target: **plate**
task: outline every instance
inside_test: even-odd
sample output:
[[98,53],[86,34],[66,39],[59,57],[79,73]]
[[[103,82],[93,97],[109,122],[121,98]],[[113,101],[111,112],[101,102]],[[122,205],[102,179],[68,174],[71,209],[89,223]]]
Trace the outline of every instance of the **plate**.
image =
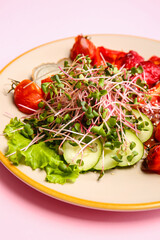
[[[2,163],[17,177],[35,189],[54,198],[73,204],[94,209],[120,211],[134,211],[160,208],[160,202],[160,176],[155,174],[146,174],[140,170],[141,161],[133,167],[125,169],[116,169],[106,172],[99,182],[97,181],[98,175],[94,173],[81,174],[74,184],[69,184],[62,185],[49,183],[45,181],[45,172],[38,170],[33,171],[30,167],[22,166],[13,166],[3,154],[5,153],[7,146],[7,140],[2,136],[0,136],[0,158]],[[62,58],[67,57],[74,42],[74,37],[47,43],[30,50],[21,55],[12,61],[0,71],[0,120],[1,118],[0,130],[1,134],[5,126],[9,121],[8,114],[12,117],[17,116],[22,116],[13,103],[13,94],[6,94],[6,89],[10,86],[10,82],[9,78],[15,79],[20,81],[27,78],[30,78],[32,70],[34,67],[47,62],[55,62]],[[155,40],[147,39],[138,37],[122,35],[107,35],[92,35],[91,38],[96,46],[104,46],[111,49],[127,51],[132,50],[136,51],[146,59],[154,55],[160,55],[160,42]]]

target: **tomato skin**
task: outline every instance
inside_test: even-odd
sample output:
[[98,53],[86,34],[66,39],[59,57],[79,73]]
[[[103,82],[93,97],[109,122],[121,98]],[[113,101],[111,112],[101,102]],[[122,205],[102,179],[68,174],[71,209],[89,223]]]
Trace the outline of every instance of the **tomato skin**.
[[119,67],[120,67],[124,66],[127,70],[131,69],[133,67],[137,66],[140,62],[144,61],[144,58],[137,53],[136,51],[131,50],[119,59]]
[[92,60],[94,59],[96,52],[96,48],[94,44],[88,39],[87,38],[82,36],[83,35],[79,35],[75,38],[75,42],[71,50],[70,55],[71,59],[74,60],[78,54],[84,54],[85,56],[88,55],[91,59]]
[[149,87],[150,88],[152,88],[159,80],[160,82],[160,67],[149,61],[144,61],[139,64],[142,66],[142,67],[144,71],[145,75],[145,80]]
[[[53,83],[53,80],[52,82],[51,77],[48,77],[48,78],[41,80],[41,87],[43,83]],[[46,94],[43,92],[43,91],[42,89],[43,98],[46,100],[48,100],[52,97],[50,97],[50,93]]]
[[148,60],[150,61],[156,65],[158,65],[160,68],[160,57],[154,56],[153,56]]
[[[160,82],[153,87],[149,89],[147,94],[149,94],[147,95],[151,98],[150,101],[151,105],[154,106],[160,106]],[[138,97],[138,102],[142,104],[146,104],[145,100],[142,98]]]
[[92,61],[92,62],[93,67],[95,65],[98,67],[102,65],[105,65],[104,61],[103,61],[101,56],[100,53],[100,49],[99,46],[96,50],[95,55]]
[[151,99],[150,103],[154,106],[159,105],[160,107],[160,82],[153,87],[148,90],[148,93],[151,97]]
[[53,82],[51,79],[51,77],[48,77],[48,78],[41,80],[41,84],[48,82]]
[[16,87],[14,91],[14,100],[15,104],[20,111],[26,114],[32,114],[34,111],[28,109],[19,105],[20,104],[32,109],[36,110],[38,109],[38,105],[41,100],[42,102],[43,97],[41,88],[35,83],[32,81],[28,79],[24,79],[26,80],[21,81]]
[[103,47],[102,46],[97,48],[100,54],[101,53],[102,54],[105,60],[106,61],[112,64],[115,64],[115,61],[117,57],[120,52],[120,51],[111,50]]
[[[94,64],[98,66],[106,64],[104,63],[104,59],[107,63],[108,62],[112,64],[118,65],[118,61],[116,61],[126,54],[126,53],[120,51],[112,50],[106,48],[102,46],[99,47],[97,47],[96,54],[94,61]],[[103,55],[103,59],[102,57]]]
[[142,61],[144,61],[144,58],[140,56],[137,52],[133,51],[132,50],[127,53],[126,53],[122,51],[111,50],[103,47],[99,47],[98,46],[97,51],[99,51],[99,55],[101,53],[106,61],[112,64],[117,66],[119,68],[123,66],[128,69],[130,69],[135,66],[139,64]]
[[160,121],[156,127],[154,136],[157,141],[160,142]]
[[117,57],[115,61],[115,65],[116,65],[119,70],[124,64],[123,61],[124,63],[124,58],[126,55],[126,53],[124,52],[119,52],[119,55],[118,53]]
[[155,145],[157,146],[152,147],[148,154],[147,158],[144,161],[142,165],[142,170],[150,172],[154,172],[160,174],[160,145]]

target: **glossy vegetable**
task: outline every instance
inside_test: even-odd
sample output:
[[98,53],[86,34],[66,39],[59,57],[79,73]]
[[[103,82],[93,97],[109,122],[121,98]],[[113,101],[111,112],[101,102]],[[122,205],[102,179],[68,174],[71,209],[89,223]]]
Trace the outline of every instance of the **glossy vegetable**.
[[84,54],[85,56],[88,55],[91,59],[92,60],[94,59],[96,51],[96,47],[95,46],[87,37],[82,37],[84,36],[80,35],[75,38],[75,42],[70,52],[70,56],[73,61],[77,56],[79,54]]
[[159,80],[160,82],[160,67],[149,61],[144,61],[139,64],[143,67],[144,73],[145,74],[144,77],[145,82],[148,84],[149,88],[153,87]]
[[142,56],[141,56],[135,51],[132,50],[130,51],[123,56],[124,57],[119,58],[119,60],[117,60],[117,63],[120,68],[121,65],[121,67],[123,66],[127,69],[131,69],[133,67],[138,66],[139,63],[145,60],[144,59]]
[[16,87],[14,91],[14,101],[19,110],[24,113],[29,114],[35,112],[33,111],[38,109],[38,105],[41,101],[43,97],[41,88],[35,83],[28,79],[24,79],[26,80],[21,81]]
[[157,145],[152,148],[151,149],[149,152],[147,157],[143,163],[142,168],[142,170],[146,171],[153,172],[160,174],[160,145]]
[[156,127],[154,136],[157,141],[160,142],[160,121],[159,123]]
[[119,51],[108,49],[102,46],[101,47],[97,47],[96,53],[96,57],[95,57],[93,65],[96,64],[98,66],[102,65],[101,64],[105,65],[104,60],[107,62],[111,63],[112,64],[116,64],[117,66],[118,62],[118,59],[123,58],[121,57],[125,56],[125,53],[121,51]]
[[148,60],[150,61],[156,65],[158,65],[160,68],[160,57],[154,56],[153,56]]
[[159,105],[158,106],[160,105],[160,82],[157,84],[152,88],[148,90],[148,93],[151,97],[151,101],[150,101],[153,106]]

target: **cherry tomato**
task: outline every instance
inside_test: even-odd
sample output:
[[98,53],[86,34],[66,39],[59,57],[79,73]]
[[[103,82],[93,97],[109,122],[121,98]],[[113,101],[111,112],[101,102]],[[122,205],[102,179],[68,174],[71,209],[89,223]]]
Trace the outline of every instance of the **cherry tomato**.
[[92,60],[94,59],[96,52],[96,48],[94,44],[86,37],[84,37],[81,35],[80,35],[75,38],[75,42],[71,50],[70,56],[72,60],[74,60],[78,54],[84,54],[85,56],[88,55],[91,59]]
[[160,68],[160,57],[154,56],[153,56],[148,60],[150,61],[156,65],[158,65]]
[[[43,99],[42,92],[41,88],[35,83],[32,81],[28,79],[24,79],[26,80],[21,81],[16,87],[14,91],[14,101],[19,110],[24,113],[29,114],[33,113],[34,111],[30,110],[32,109],[37,110],[39,102]],[[23,107],[24,105],[26,107]],[[22,104],[23,106],[21,106]]]
[[119,58],[119,62],[117,58],[117,62],[119,66],[119,67],[123,66],[127,69],[131,69],[133,67],[137,66],[140,62],[144,61],[144,58],[141,56],[135,51],[130,50],[132,51],[130,51],[123,56]]
[[146,171],[153,172],[160,174],[160,145],[154,145],[156,146],[152,147],[148,154],[147,158],[144,161],[142,165],[142,170]]
[[143,68],[145,75],[145,80],[149,87],[150,88],[154,86],[159,80],[160,82],[160,67],[149,61],[144,61],[139,64],[143,67]]
[[[150,101],[151,105],[155,106],[157,106],[155,105],[160,106],[160,82],[153,87],[149,89],[147,94],[150,98]],[[138,97],[138,102],[140,102],[142,104],[146,104],[145,100],[142,98]]]
[[153,106],[158,105],[160,105],[160,82],[153,87],[148,90],[148,93],[151,97],[151,101],[150,102]]
[[48,78],[41,80],[41,84],[48,82],[53,82],[51,79],[51,77],[48,77]]
[[154,136],[157,141],[160,142],[160,122],[156,127]]
[[[53,80],[52,82],[51,77],[48,77],[48,78],[41,80],[41,85],[44,83],[53,83]],[[49,100],[50,98],[50,93],[46,94],[43,92],[43,91],[42,89],[43,97],[45,100]]]

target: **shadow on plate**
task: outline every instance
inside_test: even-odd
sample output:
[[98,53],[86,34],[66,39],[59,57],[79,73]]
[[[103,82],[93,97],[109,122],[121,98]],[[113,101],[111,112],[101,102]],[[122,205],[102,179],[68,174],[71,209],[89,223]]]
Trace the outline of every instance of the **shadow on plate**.
[[159,218],[160,210],[145,211],[137,212],[117,212],[97,210],[81,207],[66,203],[52,198],[35,190],[24,183],[17,178],[13,175],[0,163],[0,180],[2,185],[7,188],[11,193],[16,195],[17,197],[22,199],[28,204],[34,205],[39,208],[51,213],[55,213],[59,215],[63,215],[70,218],[74,218],[84,220],[96,221],[105,222],[129,222],[153,219]]

